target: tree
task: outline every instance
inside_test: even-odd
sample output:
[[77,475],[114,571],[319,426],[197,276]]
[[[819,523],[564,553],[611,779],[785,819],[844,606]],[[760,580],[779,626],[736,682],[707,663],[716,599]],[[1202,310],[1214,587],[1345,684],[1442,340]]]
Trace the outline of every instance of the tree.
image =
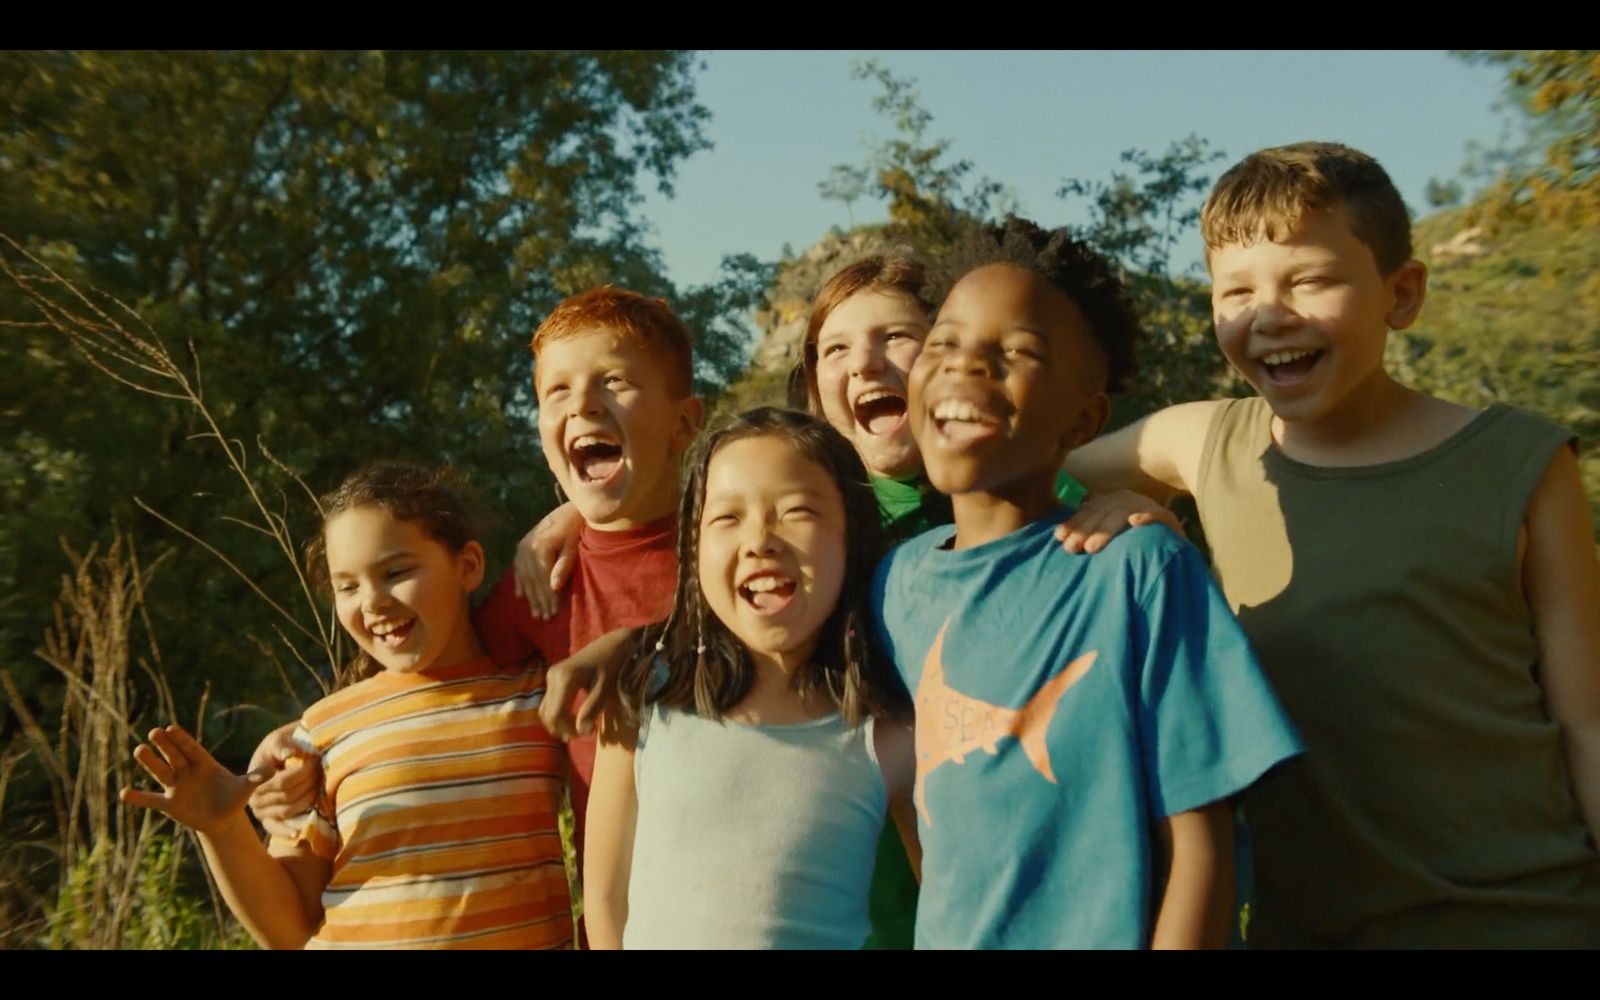
[[882,90],[872,101],[873,109],[893,122],[893,136],[870,144],[866,163],[860,166],[836,165],[820,187],[828,198],[857,193],[855,185],[868,183],[873,194],[888,201],[890,224],[915,246],[932,249],[948,245],[965,222],[972,219],[991,220],[1014,209],[1015,199],[1006,187],[984,175],[967,184],[974,165],[968,159],[948,159],[952,140],[928,138],[932,115],[922,105],[913,78],[897,77],[877,60],[863,60],[852,66],[851,79],[876,81]]
[[[699,374],[702,386],[717,386],[743,359],[720,307],[738,297],[740,277],[680,295],[664,278],[638,211],[646,181],[670,193],[675,164],[707,145],[701,130],[708,113],[694,100],[692,56],[681,53],[425,53],[421,52],[43,53],[0,53],[8,128],[0,138],[0,228],[73,280],[126,301],[173,345],[193,344],[220,422],[254,454],[257,437],[317,488],[328,488],[359,461],[381,456],[456,463],[507,512],[502,544],[554,499],[533,432],[528,336],[558,298],[604,280],[667,296],[712,330]],[[106,542],[119,521],[146,552],[172,545],[177,537],[131,505],[132,496],[226,548],[266,590],[289,585],[280,552],[227,520],[240,512],[229,473],[192,442],[194,413],[127,392],[93,375],[66,343],[43,328],[8,329],[0,382],[16,427],[0,452],[0,491],[9,512],[0,535],[0,639],[11,663],[29,663],[62,565],[55,538]],[[211,677],[222,705],[262,697],[275,717],[287,708],[247,637],[262,624],[243,586],[188,548],[148,596],[172,643],[167,662],[180,698]],[[14,288],[0,288],[0,319],[36,320]],[[299,488],[266,468],[265,479],[291,497]],[[316,525],[302,512],[294,527],[308,536]]]
[[832,167],[828,179],[818,183],[819,192],[824,199],[840,201],[845,205],[850,229],[855,227],[851,205],[866,194],[869,180],[869,171],[863,167],[840,164]]
[[1498,196],[1488,206],[1501,211],[1536,209],[1542,218],[1567,220],[1585,226],[1600,218],[1600,50],[1487,50],[1456,53],[1471,62],[1505,65],[1508,96],[1530,117],[1530,143],[1543,153],[1541,161],[1530,167],[1517,157],[1500,178]]
[[1231,392],[1242,387],[1212,342],[1209,288],[1193,277],[1171,274],[1172,255],[1182,236],[1198,225],[1201,204],[1212,183],[1206,168],[1225,157],[1223,152],[1211,149],[1207,141],[1192,134],[1156,156],[1134,148],[1121,153],[1122,162],[1133,166],[1133,173],[1113,172],[1109,181],[1065,180],[1057,193],[1062,199],[1086,198],[1091,220],[1074,233],[1118,263],[1148,334],[1140,352],[1140,374],[1128,396],[1115,407],[1112,426],[1123,424],[1162,406]]

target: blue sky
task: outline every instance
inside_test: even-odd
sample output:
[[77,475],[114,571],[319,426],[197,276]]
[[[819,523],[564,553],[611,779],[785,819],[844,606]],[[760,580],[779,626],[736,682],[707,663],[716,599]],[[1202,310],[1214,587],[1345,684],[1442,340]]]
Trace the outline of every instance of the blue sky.
[[[927,52],[790,52],[716,51],[704,53],[697,96],[713,114],[706,133],[715,146],[682,162],[670,201],[650,190],[645,207],[671,278],[681,285],[710,281],[723,254],[746,252],[775,259],[786,242],[801,252],[834,225],[848,224],[845,205],[821,198],[817,186],[834,164],[863,162],[867,139],[892,135],[893,125],[870,108],[878,84],[849,78],[854,60],[874,56],[897,76],[915,78],[922,105],[934,116],[928,136],[953,140],[950,156],[972,160],[976,170],[1012,187],[1025,214],[1048,226],[1086,221],[1082,212],[1054,195],[1064,178],[1108,180],[1123,150],[1134,146],[1158,153],[1193,131],[1227,154],[1217,171],[1256,148],[1308,139],[1331,139],[1365,150],[1383,162],[1414,212],[1427,214],[1424,188],[1431,177],[1452,178],[1466,161],[1468,141],[1492,144],[1502,136],[1506,115],[1494,108],[1502,92],[1502,69],[1468,64],[1441,51]],[[852,205],[856,222],[884,220],[884,204],[873,201]],[[1177,269],[1200,257],[1196,235],[1180,248]]]

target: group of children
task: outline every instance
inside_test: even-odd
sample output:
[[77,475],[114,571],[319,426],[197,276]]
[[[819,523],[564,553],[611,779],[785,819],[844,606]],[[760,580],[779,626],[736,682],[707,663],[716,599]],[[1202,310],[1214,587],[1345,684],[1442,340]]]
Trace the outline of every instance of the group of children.
[[[485,563],[458,492],[437,474],[389,464],[364,468],[325,500],[323,532],[309,553],[368,669],[263,744],[247,775],[231,775],[176,726],[135,751],[162,791],[123,793],[196,829],[231,909],[268,946],[568,947],[574,938],[555,816],[563,790],[572,796],[589,947],[1220,947],[1236,923],[1234,806],[1251,833],[1250,946],[1600,946],[1600,575],[1570,434],[1509,406],[1476,413],[1406,389],[1383,370],[1384,337],[1416,319],[1427,286],[1401,198],[1373,159],[1337,144],[1307,143],[1253,153],[1220,179],[1201,216],[1219,346],[1258,397],[1177,405],[1102,438],[1112,393],[1133,377],[1140,322],[1109,262],[1069,236],[1018,220],[973,230],[934,277],[909,258],[868,258],[830,278],[812,308],[789,410],[755,409],[701,436],[688,331],[661,301],[606,287],[563,301],[533,336],[540,441],[569,504],[546,520],[480,608],[469,609]],[[1122,528],[1172,520],[1160,504],[1181,491],[1195,496],[1213,565],[1170,530]],[[272,836],[263,847],[245,815],[246,800]],[[587,707],[567,698],[577,678],[593,687]]]

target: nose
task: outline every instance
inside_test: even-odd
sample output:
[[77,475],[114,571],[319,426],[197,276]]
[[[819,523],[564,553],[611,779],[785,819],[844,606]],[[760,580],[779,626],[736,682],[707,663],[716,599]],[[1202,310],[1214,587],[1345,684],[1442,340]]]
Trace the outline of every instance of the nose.
[[1277,296],[1258,296],[1250,322],[1251,332],[1270,336],[1293,326],[1298,320],[1297,314]]
[[994,374],[995,368],[988,353],[983,351],[965,347],[951,347],[945,351],[941,367],[947,373],[969,375],[981,377],[990,377]]
[[568,416],[589,415],[597,413],[602,409],[600,387],[596,379],[582,379],[575,384],[567,399],[567,412]]
[[770,556],[777,552],[777,544],[773,529],[773,521],[768,517],[751,517],[744,520],[741,544],[744,555],[756,557]]
[[880,373],[884,367],[883,351],[881,345],[871,342],[854,346],[850,352],[850,375],[860,376]]
[[365,614],[372,615],[378,615],[389,609],[393,604],[392,596],[387,586],[379,584],[368,584],[362,586],[362,609]]

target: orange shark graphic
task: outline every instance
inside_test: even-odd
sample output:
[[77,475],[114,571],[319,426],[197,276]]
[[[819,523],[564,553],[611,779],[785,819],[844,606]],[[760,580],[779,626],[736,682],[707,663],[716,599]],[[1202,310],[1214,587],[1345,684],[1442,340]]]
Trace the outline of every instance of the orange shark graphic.
[[1016,736],[1033,767],[1048,781],[1056,783],[1045,742],[1046,731],[1064,692],[1086,675],[1098,654],[1092,651],[1077,658],[1054,676],[1020,709],[1008,709],[979,700],[955,690],[946,683],[942,662],[942,642],[949,623],[948,618],[940,629],[926,657],[916,694],[915,749],[916,753],[915,802],[925,822],[932,825],[925,798],[926,776],[945,763],[962,764],[968,754],[980,749],[995,755],[999,739]]

